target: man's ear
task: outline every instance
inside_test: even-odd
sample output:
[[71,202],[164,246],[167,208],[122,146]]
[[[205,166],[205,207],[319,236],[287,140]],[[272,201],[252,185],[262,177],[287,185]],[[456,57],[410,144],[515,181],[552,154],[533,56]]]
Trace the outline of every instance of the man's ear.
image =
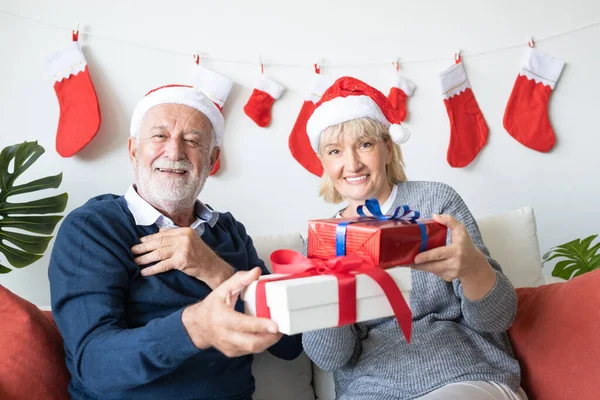
[[216,146],[215,146],[210,156],[210,171],[214,167],[218,160],[220,155],[220,147]]
[[137,145],[138,147],[137,139],[133,137],[129,137],[128,142],[128,152],[130,159],[131,162],[134,167],[137,163]]

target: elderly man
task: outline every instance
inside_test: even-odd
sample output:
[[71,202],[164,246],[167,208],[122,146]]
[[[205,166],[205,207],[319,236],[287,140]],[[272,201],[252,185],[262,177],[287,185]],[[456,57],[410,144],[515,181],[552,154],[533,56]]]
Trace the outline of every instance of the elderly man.
[[138,104],[132,116],[129,155],[135,171],[135,182],[123,197],[109,194],[93,198],[65,218],[55,241],[49,269],[53,314],[64,339],[67,365],[72,376],[69,390],[73,399],[251,399],[255,384],[251,373],[252,354],[266,350],[283,359],[294,359],[302,351],[299,337],[282,337],[273,321],[244,315],[238,292],[267,271],[243,225],[229,213],[219,213],[197,200],[209,172],[218,158],[224,123],[220,111],[205,95],[190,86],[170,85],[153,90]]

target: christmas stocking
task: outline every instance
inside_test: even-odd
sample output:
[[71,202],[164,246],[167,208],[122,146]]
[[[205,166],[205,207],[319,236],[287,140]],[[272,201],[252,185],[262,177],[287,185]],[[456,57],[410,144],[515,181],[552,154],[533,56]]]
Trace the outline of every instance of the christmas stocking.
[[447,152],[447,161],[451,167],[463,168],[472,162],[486,143],[488,135],[488,128],[478,105],[475,99],[463,65],[459,58],[456,64],[440,73],[440,78],[442,91],[451,129],[449,146]]
[[47,57],[46,64],[46,72],[55,80],[54,87],[59,103],[60,111],[56,139],[56,151],[63,157],[71,157],[77,153],[90,142],[99,130],[101,119],[97,96],[90,77],[87,64],[78,41],[74,41],[67,47],[57,51]]
[[396,111],[401,123],[407,119],[407,99],[414,93],[416,86],[412,81],[405,77],[397,75],[396,79],[390,90],[388,95],[388,99]]
[[[233,86],[233,81],[226,77],[199,65],[192,79],[192,85],[202,91],[221,111]],[[214,175],[220,168],[220,160],[219,158],[210,172],[210,175]],[[222,148],[222,144],[218,145]]]
[[270,124],[271,118],[271,110],[274,103],[282,94],[284,90],[284,86],[275,80],[267,76],[263,73],[259,79],[254,85],[254,89],[248,101],[244,107],[244,112],[260,127],[266,127]]
[[320,74],[316,74],[312,80],[310,92],[306,97],[291,133],[289,137],[289,147],[293,157],[308,171],[320,177],[323,173],[323,167],[317,155],[313,150],[306,132],[306,125],[308,120],[315,108],[315,105],[329,86],[334,82],[331,78],[324,76]]
[[556,139],[548,115],[548,105],[550,97],[564,66],[564,62],[551,56],[529,47],[526,54],[524,65],[517,78],[505,110],[503,125],[511,136],[528,148],[542,152],[547,152],[554,146]]

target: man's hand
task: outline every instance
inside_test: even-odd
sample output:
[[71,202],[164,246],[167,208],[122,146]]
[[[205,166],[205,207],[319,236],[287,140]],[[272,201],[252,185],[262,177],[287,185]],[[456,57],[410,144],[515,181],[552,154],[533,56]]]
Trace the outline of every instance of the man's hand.
[[452,241],[450,245],[429,250],[419,254],[415,258],[415,264],[413,268],[432,273],[444,280],[450,282],[455,279],[460,279],[465,295],[472,300],[483,298],[493,287],[497,279],[493,269],[482,252],[476,247],[464,225],[450,215],[434,215],[432,219],[450,228]]
[[156,264],[141,270],[142,275],[149,276],[175,269],[179,270],[206,283],[213,290],[234,274],[233,268],[220,258],[207,246],[193,229],[188,228],[163,228],[157,233],[140,238],[142,243],[132,247],[133,254],[139,256],[134,259],[135,263],[141,266],[156,262]]
[[257,267],[249,271],[241,271],[237,273],[214,290],[202,301],[186,308],[182,314],[182,322],[194,345],[200,349],[214,347],[230,358],[253,353],[261,353],[280,340],[282,334],[278,333],[278,328],[276,323],[269,319],[253,317],[235,311],[234,306],[240,292],[261,275],[261,269]]

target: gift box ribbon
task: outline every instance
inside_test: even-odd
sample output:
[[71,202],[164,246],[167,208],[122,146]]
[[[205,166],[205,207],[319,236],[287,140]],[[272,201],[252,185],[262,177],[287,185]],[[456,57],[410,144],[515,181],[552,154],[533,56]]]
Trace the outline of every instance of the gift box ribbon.
[[366,222],[376,220],[401,220],[415,223],[419,226],[421,239],[419,252],[426,251],[428,238],[425,225],[417,220],[420,216],[420,211],[412,210],[406,205],[397,207],[392,216],[388,216],[384,215],[376,198],[365,200],[365,206],[372,216],[368,216],[364,213],[362,205],[356,208],[360,218],[355,221],[345,221],[340,223],[336,228],[336,256],[342,256],[346,254],[346,236],[348,224]]
[[310,259],[295,251],[289,250],[277,250],[271,254],[271,261],[274,273],[290,274],[286,276],[262,279],[257,282],[255,302],[256,306],[256,312],[258,317],[270,318],[270,311],[268,306],[265,285],[270,282],[280,281],[320,275],[331,275],[336,277],[338,286],[339,308],[338,326],[346,325],[355,323],[357,318],[356,305],[357,301],[356,292],[356,274],[364,274],[370,277],[380,286],[389,302],[403,334],[407,342],[410,343],[412,324],[412,313],[401,292],[392,277],[382,269],[373,265],[371,261],[358,255],[350,255],[326,260]]

